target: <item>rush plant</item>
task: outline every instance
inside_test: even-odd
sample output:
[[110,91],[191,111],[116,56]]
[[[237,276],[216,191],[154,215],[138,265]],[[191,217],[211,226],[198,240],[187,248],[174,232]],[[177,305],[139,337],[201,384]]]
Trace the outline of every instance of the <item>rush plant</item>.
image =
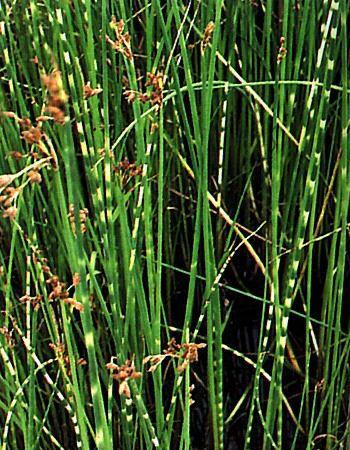
[[350,292],[349,225],[350,150],[349,145],[349,2],[345,0],[317,1],[132,0],[2,0],[0,6],[0,443],[1,449],[191,449],[350,449],[349,357],[350,336],[347,300]]

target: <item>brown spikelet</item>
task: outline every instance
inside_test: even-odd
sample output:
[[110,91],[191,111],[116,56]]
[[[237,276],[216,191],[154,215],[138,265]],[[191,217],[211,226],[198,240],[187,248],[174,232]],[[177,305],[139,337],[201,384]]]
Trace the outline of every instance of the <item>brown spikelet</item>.
[[22,131],[21,135],[25,142],[30,145],[34,144],[38,144],[41,142],[43,135],[39,127],[30,126],[29,129]]
[[201,53],[204,54],[205,50],[209,44],[214,30],[215,26],[214,22],[210,21],[207,25],[204,31],[204,35],[203,38],[201,42]]
[[52,117],[55,122],[62,125],[65,123],[65,106],[68,100],[68,97],[64,89],[60,71],[56,69],[50,74],[42,76],[42,80],[48,92],[48,105],[45,109]]
[[112,371],[113,373],[112,377],[119,382],[119,395],[122,395],[128,398],[132,397],[128,383],[128,380],[133,379],[139,379],[142,375],[141,373],[136,371],[134,361],[127,359],[123,365],[119,366],[111,362],[106,364],[106,368]]
[[0,176],[0,188],[6,187],[8,185],[12,182],[14,178],[13,175],[9,174],[5,174]]
[[87,99],[102,92],[102,89],[100,88],[94,88],[96,89],[91,88],[90,83],[89,81],[84,87],[83,89],[84,93],[84,99]]
[[112,47],[114,49],[131,61],[133,58],[133,53],[131,49],[131,41],[130,36],[128,32],[123,33],[125,24],[123,20],[116,21],[116,17],[112,17],[112,19],[110,23],[110,27],[114,30],[116,38],[115,42],[108,36],[106,36],[106,40]]
[[28,173],[28,177],[30,181],[31,184],[40,184],[42,180],[42,178],[38,170],[33,170]]
[[4,218],[8,218],[12,221],[15,220],[18,211],[16,207],[15,206],[11,206],[3,211],[2,217]]

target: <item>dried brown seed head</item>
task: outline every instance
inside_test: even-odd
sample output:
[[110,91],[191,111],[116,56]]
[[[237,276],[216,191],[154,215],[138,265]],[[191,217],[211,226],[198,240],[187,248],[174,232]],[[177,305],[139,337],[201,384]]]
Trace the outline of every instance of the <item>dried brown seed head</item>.
[[153,88],[152,89],[149,96],[150,103],[153,105],[157,105],[161,106],[163,101],[164,78],[164,75],[160,72],[155,73],[157,74],[149,73],[147,75],[147,80],[145,84],[145,87],[151,86]]
[[114,49],[119,52],[124,56],[131,61],[133,58],[133,54],[131,49],[130,40],[131,42],[130,36],[128,32],[123,33],[124,27],[124,22],[125,21],[121,20],[117,22],[115,17],[113,17],[110,23],[110,27],[114,30],[116,39],[114,42],[109,36],[106,36],[106,40],[112,47]]
[[37,170],[33,170],[28,173],[28,177],[29,179],[31,184],[40,184],[42,180],[42,178],[40,174]]
[[65,105],[68,101],[68,97],[64,89],[63,82],[61,77],[61,73],[59,70],[55,69],[51,74],[42,76],[42,80],[48,92],[48,105],[45,109],[52,117],[55,122],[62,125],[65,123]]
[[10,207],[4,210],[2,216],[4,218],[8,218],[12,221],[15,220],[18,211],[16,207],[12,206],[10,206]]
[[130,388],[129,387],[126,380],[120,383],[118,393],[119,391],[119,395],[124,396],[127,398],[130,398],[131,396]]
[[114,372],[112,377],[119,382],[119,394],[130,398],[130,389],[128,385],[128,379],[138,379],[143,375],[135,370],[134,362],[128,358],[123,365],[119,366],[111,362],[106,365],[106,368]]
[[29,129],[32,125],[30,119],[26,117],[22,117],[24,118],[18,119],[18,121],[19,125],[24,129]]
[[54,121],[59,124],[63,125],[65,122],[65,111],[60,108],[60,107],[53,105],[48,105],[45,110],[49,113],[50,113]]
[[73,298],[67,297],[65,292],[65,297],[60,297],[65,303],[70,305],[75,309],[80,312],[84,312],[84,308],[83,304],[77,301]]
[[20,151],[12,151],[10,154],[10,155],[14,160],[18,160],[22,159],[23,155]]
[[214,22],[210,21],[207,25],[204,31],[204,35],[201,44],[201,51],[203,55],[205,51],[205,50],[209,44],[210,41],[214,30],[215,26]]
[[77,365],[80,366],[82,366],[87,365],[87,361],[83,358],[79,358],[77,361]]
[[32,126],[27,130],[21,132],[22,137],[26,142],[26,143],[30,145],[35,144],[39,144],[43,136],[43,135],[39,127],[34,127]]
[[7,343],[7,344],[10,349],[14,347],[15,343],[13,337],[12,339],[13,330],[11,331],[6,327],[0,327],[0,334],[3,334]]
[[126,99],[128,103],[131,103],[135,101],[137,97],[137,92],[135,91],[129,90],[125,90],[123,95]]
[[87,99],[102,92],[102,89],[100,88],[94,88],[96,89],[91,88],[90,83],[89,81],[84,87],[83,89],[84,95],[84,99]]
[[109,363],[107,363],[106,366],[107,369],[110,370],[115,371],[113,370],[118,370],[119,366],[111,362]]
[[9,174],[5,174],[0,176],[0,188],[3,188],[10,184],[13,181],[14,177],[13,175]]

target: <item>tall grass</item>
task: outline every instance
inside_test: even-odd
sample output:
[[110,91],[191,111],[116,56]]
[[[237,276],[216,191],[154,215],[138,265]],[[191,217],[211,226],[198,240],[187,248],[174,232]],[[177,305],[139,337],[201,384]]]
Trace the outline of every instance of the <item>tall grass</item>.
[[105,0],[35,1],[2,0],[0,8],[0,153],[1,252],[0,257],[0,353],[2,362],[0,371],[1,449],[97,448],[101,450],[142,448],[349,449],[349,363],[350,338],[347,299],[349,292],[349,93],[349,2],[344,0],[264,2],[210,0],[206,2]]

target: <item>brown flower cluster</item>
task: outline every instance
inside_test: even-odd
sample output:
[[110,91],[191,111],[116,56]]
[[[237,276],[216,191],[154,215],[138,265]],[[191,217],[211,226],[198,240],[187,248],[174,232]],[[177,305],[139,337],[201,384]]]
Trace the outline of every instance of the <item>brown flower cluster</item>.
[[[11,119],[15,119],[21,130],[21,137],[29,146],[35,145],[39,152],[31,151],[30,154],[36,161],[41,157],[51,157],[51,165],[53,169],[57,169],[58,165],[56,153],[49,138],[42,130],[42,122],[51,118],[47,116],[40,116],[36,118],[37,125],[33,125],[30,119],[26,117],[21,118],[11,111],[6,111],[1,114]],[[22,158],[22,153],[18,151],[15,151],[10,154],[14,159],[18,160]],[[38,176],[32,177],[36,180],[32,182],[40,182]]]
[[28,173],[28,177],[30,181],[31,184],[40,184],[42,180],[42,178],[38,170],[36,169],[37,170],[32,170]]
[[42,250],[39,249],[32,246],[31,245],[32,252],[32,256],[33,264],[36,266],[40,266],[42,271],[52,277],[52,273],[50,268],[48,265],[48,259],[42,256]]
[[[79,213],[80,225],[81,232],[84,233],[87,231],[86,223],[87,221],[89,212],[87,208],[83,208],[85,209],[80,209]],[[74,205],[70,203],[69,207],[69,211],[68,216],[71,226],[74,235],[76,231],[75,226],[75,225]]]
[[7,187],[10,183],[11,184],[14,179],[14,176],[10,174],[3,174],[5,175],[0,175],[0,189]]
[[18,161],[22,159],[23,158],[23,154],[20,151],[16,150],[18,151],[13,151],[9,153],[9,156],[15,160]]
[[39,148],[43,137],[43,134],[40,128],[40,126],[33,126],[31,122],[28,118],[24,118],[19,120],[20,125],[23,130],[21,134],[22,137],[28,145],[38,144]]
[[[3,210],[2,216],[11,220],[15,219],[17,214],[16,201],[19,194],[23,188],[23,185],[18,187],[14,187],[9,185],[20,175],[16,174],[5,174],[0,176],[0,205]],[[38,171],[38,167],[28,172],[28,176],[30,183],[41,183],[41,176]]]
[[204,54],[205,50],[209,44],[212,37],[212,36],[215,26],[214,22],[210,21],[207,25],[204,31],[204,35],[202,40],[201,43],[201,53]]
[[6,339],[7,344],[10,349],[14,347],[15,346],[15,342],[12,336],[13,332],[13,330],[10,331],[7,327],[0,327],[0,334],[4,335],[5,341]]
[[285,47],[285,38],[282,36],[280,39],[280,46],[277,57],[277,63],[280,64],[282,60],[286,57],[287,51],[287,50]]
[[151,87],[151,91],[149,95],[149,99],[151,104],[153,105],[157,105],[161,106],[163,101],[164,78],[164,76],[162,73],[158,72],[157,74],[148,73],[147,76],[147,80],[145,85],[146,87],[150,86]]
[[133,58],[133,53],[131,49],[131,41],[130,36],[128,32],[123,33],[125,24],[123,20],[116,21],[116,17],[112,17],[112,19],[110,23],[110,27],[114,30],[116,38],[115,42],[106,34],[106,39],[108,43],[112,46],[112,48],[120,53],[124,56],[131,62]]
[[119,395],[123,395],[127,398],[131,398],[131,392],[128,384],[128,380],[133,379],[139,379],[142,375],[141,373],[136,371],[135,366],[133,360],[127,359],[123,365],[119,366],[115,363],[111,362],[106,365],[106,368],[112,371],[113,373],[112,377],[119,382]]
[[34,310],[38,310],[43,299],[43,296],[39,294],[35,295],[37,296],[32,296],[26,295],[22,296],[19,300],[21,303],[25,303],[30,302]]
[[48,92],[48,104],[45,109],[46,112],[50,114],[50,115],[56,123],[63,125],[65,122],[65,106],[67,102],[68,97],[64,89],[60,71],[56,69],[50,74],[42,76],[42,80]]
[[147,73],[147,80],[144,87],[151,87],[151,89],[148,93],[144,92],[139,92],[127,89],[124,91],[124,95],[129,103],[134,102],[137,98],[140,102],[145,103],[149,102],[153,105],[161,106],[163,101],[164,77],[162,73],[158,72],[157,74]]
[[[36,126],[32,125],[30,119],[26,118],[18,119],[18,122],[22,130],[21,136],[25,141],[28,145],[35,145],[39,152],[32,150],[30,153],[32,157],[36,160],[43,157],[51,157],[51,167],[55,170],[57,170],[58,166],[57,156],[55,151],[50,140],[46,134],[41,129],[43,120],[41,119],[45,116],[40,116],[35,120],[39,123]],[[31,182],[40,183],[41,181],[41,176],[39,179],[38,175],[32,174]]]
[[[33,125],[30,119],[26,117],[21,118],[11,111],[2,112],[6,117],[15,119],[21,130],[21,138],[30,146],[34,145],[40,151],[38,152],[31,150],[30,155],[36,160],[47,157],[51,158],[50,165],[55,171],[58,167],[57,156],[51,141],[45,133],[41,129],[44,118],[51,119],[49,116],[40,116],[36,118],[38,125]],[[30,177],[30,181],[33,183],[41,183],[41,178],[38,173],[35,173],[31,172]],[[23,157],[22,153],[18,151],[15,151],[10,154],[14,159],[18,160]],[[47,160],[44,165],[48,165]]]
[[[49,343],[49,347],[54,351],[57,358],[60,363],[66,368],[68,377],[69,376],[71,376],[71,365],[69,357],[66,353],[65,349],[65,345],[61,342],[60,341],[56,344],[52,343]],[[83,358],[79,358],[76,362],[76,365],[79,366],[87,365],[87,361]]]
[[48,297],[50,301],[61,300],[70,305],[75,309],[79,311],[79,312],[83,312],[84,310],[83,304],[77,301],[73,298],[69,296],[69,293],[66,288],[66,284],[60,281],[57,275],[53,275],[48,279],[47,278],[46,283],[49,284],[52,290]]
[[113,166],[115,173],[121,174],[124,176],[129,177],[131,178],[142,174],[142,165],[137,166],[135,163],[130,163],[130,162],[126,156],[123,160],[123,161],[119,162],[117,167]]
[[26,143],[31,146],[35,144],[37,148],[40,152],[40,155],[32,150],[31,155],[37,160],[41,156],[51,156],[47,149],[43,141],[46,137],[45,133],[41,130],[41,123],[34,126],[31,122],[29,118],[26,117],[18,119],[18,122],[22,130],[21,136]]
[[90,83],[89,81],[83,88],[84,95],[84,99],[87,99],[98,94],[102,92],[102,89],[100,88],[91,88]]
[[128,103],[132,103],[137,99],[139,99],[141,102],[143,99],[143,94],[136,91],[130,90],[131,89],[128,89],[124,90],[124,96],[126,99]]
[[20,192],[20,188],[16,188],[8,185],[12,180],[14,178],[10,175],[2,175],[0,178],[0,204],[3,209],[2,216],[4,218],[8,218],[13,221],[16,218],[17,214],[16,200]]
[[42,133],[39,127],[33,126],[29,118],[26,117],[20,118],[12,111],[2,111],[2,115],[10,119],[15,119],[23,131],[22,130],[21,136],[29,145],[36,144],[40,144],[42,137]]
[[181,360],[181,361],[177,369],[180,374],[187,368],[188,364],[198,361],[198,350],[207,346],[203,343],[198,344],[194,343],[189,343],[177,344],[175,339],[173,337],[168,343],[168,347],[163,350],[163,354],[147,356],[143,361],[144,364],[150,361],[151,365],[148,371],[152,372],[168,357],[177,358]]
[[65,287],[65,283],[61,282],[58,277],[59,276],[53,275],[51,277],[46,280],[46,283],[50,285],[52,289],[52,291],[49,295],[49,300],[52,301],[57,299],[61,299],[63,300],[68,297],[69,297],[69,293],[66,291]]
[[163,350],[163,353],[166,355],[176,356],[178,355],[180,350],[181,350],[181,344],[177,344],[176,341],[176,340],[173,336],[173,338],[171,338],[167,345],[168,345],[167,348]]
[[[48,264],[48,259],[42,255],[42,250],[41,250],[34,246],[29,242],[32,252],[32,261],[35,266],[39,266],[47,278],[46,283],[51,287],[51,291],[48,297],[49,301],[54,301],[61,300],[70,305],[79,312],[83,312],[84,308],[82,304],[71,297],[66,287],[66,283],[62,282],[57,275],[54,275]],[[42,296],[31,297],[26,295],[20,298],[21,303],[30,301],[35,308],[42,301]],[[80,282],[80,276],[78,273],[74,273],[72,277],[72,284],[75,288]]]
[[202,343],[198,344],[194,343],[185,343],[181,345],[184,350],[184,352],[181,356],[181,357],[184,361],[182,362],[178,368],[179,373],[183,372],[189,363],[197,362],[198,360],[198,350],[206,347],[206,344]]

